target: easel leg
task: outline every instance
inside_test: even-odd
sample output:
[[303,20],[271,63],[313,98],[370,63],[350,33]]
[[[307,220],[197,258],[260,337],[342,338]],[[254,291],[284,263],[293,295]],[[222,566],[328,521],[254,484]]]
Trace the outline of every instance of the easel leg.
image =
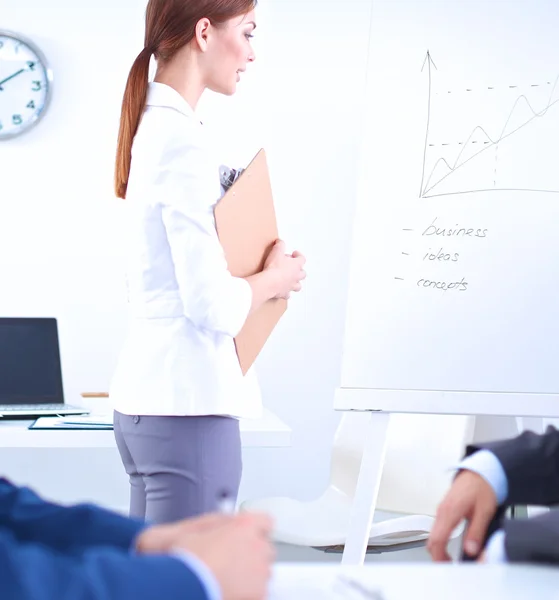
[[364,562],[379,491],[385,456],[390,413],[379,413],[371,412],[370,419],[369,433],[364,448],[356,490],[351,511],[348,534],[342,558],[342,565],[362,565]]

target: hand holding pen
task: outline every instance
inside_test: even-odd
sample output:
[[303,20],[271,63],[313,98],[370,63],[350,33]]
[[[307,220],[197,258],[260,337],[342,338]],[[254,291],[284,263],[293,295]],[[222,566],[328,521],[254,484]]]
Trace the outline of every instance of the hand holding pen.
[[221,493],[217,499],[216,513],[193,519],[189,519],[172,524],[156,526],[146,529],[139,537],[136,548],[141,553],[177,554],[183,552],[194,557],[203,563],[212,573],[220,588],[223,600],[265,600],[272,571],[275,553],[271,539],[273,525],[271,519],[266,515],[247,513],[235,514],[235,501],[229,493]]

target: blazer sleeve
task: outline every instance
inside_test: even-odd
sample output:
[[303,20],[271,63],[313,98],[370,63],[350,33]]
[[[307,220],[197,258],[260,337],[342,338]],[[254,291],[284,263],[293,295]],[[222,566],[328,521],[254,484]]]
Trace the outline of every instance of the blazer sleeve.
[[79,557],[59,553],[40,544],[22,543],[9,534],[0,531],[0,586],[2,598],[24,600],[121,600],[125,599],[144,600],[208,600],[202,584],[190,569],[177,559],[163,555],[153,556],[137,556],[109,548],[100,548],[85,552]]
[[130,519],[88,504],[83,504],[70,507],[64,507],[45,501],[27,488],[16,487],[5,479],[0,479],[0,530],[8,531],[19,541],[40,544],[60,552],[78,552],[85,548],[93,546],[110,546],[130,551],[136,537],[146,525],[142,522]]
[[252,291],[248,282],[241,278],[234,277],[228,269],[226,259],[216,231],[213,208],[219,199],[216,195],[219,191],[218,170],[213,171],[213,163],[202,143],[198,144],[196,132],[192,132],[188,142],[184,139],[171,143],[165,148],[158,172],[157,186],[160,191],[160,200],[162,208],[162,217],[167,234],[179,289],[186,315],[199,328],[219,332],[233,337],[237,335],[246,321],[252,302]]
[[486,449],[492,451],[504,468],[508,483],[508,495],[506,500],[507,504],[521,504],[548,505],[559,503],[559,431],[550,426],[544,435],[540,435],[527,431],[512,439],[479,445],[469,445],[466,452],[468,456],[481,449]]
[[504,524],[505,538],[505,549],[508,562],[523,562],[559,565],[559,512],[553,511],[528,519],[506,520]]

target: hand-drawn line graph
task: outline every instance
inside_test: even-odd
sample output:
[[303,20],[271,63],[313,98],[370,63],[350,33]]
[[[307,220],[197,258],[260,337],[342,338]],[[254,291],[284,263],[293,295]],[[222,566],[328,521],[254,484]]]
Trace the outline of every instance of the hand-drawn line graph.
[[[428,72],[428,109],[420,197],[425,198],[494,191],[523,191],[559,194],[559,75],[555,80],[531,84],[528,92],[518,95],[519,86],[511,85],[505,90],[489,86],[482,89],[465,89],[461,91],[469,95],[454,106],[463,114],[456,114],[445,109],[447,98],[451,98],[452,90],[436,93],[433,72],[439,70],[428,51],[422,68]],[[434,128],[441,137],[447,129],[458,131],[458,140],[440,138],[435,144]],[[489,107],[496,94],[500,96],[499,111]],[[484,119],[490,124],[475,124]],[[510,111],[507,116],[503,109],[504,105]],[[493,94],[492,99],[485,94]]]

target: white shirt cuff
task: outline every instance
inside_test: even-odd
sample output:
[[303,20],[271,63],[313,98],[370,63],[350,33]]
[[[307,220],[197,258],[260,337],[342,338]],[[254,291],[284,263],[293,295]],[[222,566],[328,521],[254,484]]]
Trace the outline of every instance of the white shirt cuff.
[[459,469],[467,470],[478,473],[481,476],[490,484],[494,491],[499,505],[503,504],[508,495],[508,482],[506,474],[500,462],[494,454],[487,450],[481,450],[464,459],[458,466]]
[[499,564],[506,563],[508,560],[505,547],[505,533],[503,530],[499,530],[490,537],[485,549],[485,562],[489,564]]
[[199,579],[206,593],[208,600],[223,600],[221,589],[215,577],[209,568],[201,561],[193,555],[181,550],[175,550],[171,555],[184,563]]

